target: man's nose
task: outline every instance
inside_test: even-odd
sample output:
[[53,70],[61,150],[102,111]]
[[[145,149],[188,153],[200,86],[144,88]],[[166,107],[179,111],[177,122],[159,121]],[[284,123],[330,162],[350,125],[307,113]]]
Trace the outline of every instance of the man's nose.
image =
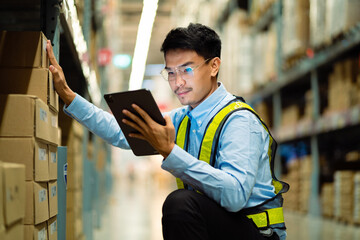
[[185,81],[182,77],[179,71],[177,70],[176,69],[176,73],[175,82],[176,86],[181,86],[185,84]]

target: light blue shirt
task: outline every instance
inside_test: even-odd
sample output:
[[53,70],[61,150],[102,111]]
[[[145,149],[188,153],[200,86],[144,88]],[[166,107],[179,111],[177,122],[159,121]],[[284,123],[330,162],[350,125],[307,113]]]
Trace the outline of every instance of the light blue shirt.
[[[197,159],[202,138],[206,127],[211,118],[235,96],[227,92],[223,84],[219,83],[218,89],[195,108],[191,110],[190,106],[182,107],[169,112],[176,131],[185,114],[189,116],[191,122],[188,152],[176,145],[162,164],[162,168],[192,187],[199,190],[215,201],[230,212],[236,212],[242,209],[258,205],[275,196],[268,156],[269,136],[259,120],[254,114],[246,110],[234,112],[226,121],[220,135],[216,161],[214,167]],[[98,108],[81,97],[77,95],[70,105],[63,109],[66,113],[84,125],[92,132],[113,145],[122,148],[129,149],[129,146],[113,115]],[[285,236],[286,232],[276,230],[282,240]]]

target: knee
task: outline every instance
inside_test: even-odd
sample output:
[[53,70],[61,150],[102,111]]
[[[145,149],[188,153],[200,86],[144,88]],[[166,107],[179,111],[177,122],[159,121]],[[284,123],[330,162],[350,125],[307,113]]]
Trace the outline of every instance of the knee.
[[191,209],[194,202],[194,199],[193,194],[199,194],[193,191],[186,190],[180,189],[182,190],[177,190],[169,194],[166,199],[163,205],[163,215],[183,213],[185,213],[190,207]]

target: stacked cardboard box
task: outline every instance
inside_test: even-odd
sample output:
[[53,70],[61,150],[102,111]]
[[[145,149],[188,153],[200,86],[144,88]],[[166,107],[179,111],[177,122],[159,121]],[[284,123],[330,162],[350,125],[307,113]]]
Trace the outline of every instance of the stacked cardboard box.
[[339,62],[334,65],[334,71],[329,75],[328,84],[328,106],[326,110],[325,109],[325,114],[330,114],[334,112],[338,112],[345,111],[354,106],[360,104],[360,94],[359,73],[358,59],[347,59],[344,61]]
[[312,47],[317,48],[321,47],[325,42],[326,36],[326,1],[322,0],[310,0],[310,42]]
[[353,221],[353,211],[354,189],[354,171],[335,171],[334,192],[335,197],[334,200],[334,215],[336,219],[342,221],[350,223],[354,222]]
[[272,114],[271,110],[268,106],[265,101],[263,101],[256,104],[255,103],[254,109],[266,124],[270,129],[272,126],[272,117],[271,119]]
[[354,176],[354,213],[353,215],[354,221],[356,224],[360,224],[360,172],[356,172]]
[[347,31],[350,28],[360,21],[360,14],[359,16],[360,8],[360,1],[356,0],[327,0],[326,3],[326,41],[330,43],[332,39],[337,37],[342,33]]
[[300,184],[299,193],[300,197],[299,204],[299,210],[302,212],[307,213],[309,209],[309,202],[311,191],[311,184],[312,164],[311,155],[305,155],[307,156],[303,156],[300,160]]
[[25,232],[25,239],[36,239],[40,237],[49,238],[47,224],[56,222],[57,208],[57,146],[59,142],[58,135],[58,97],[53,86],[52,76],[48,69],[49,63],[46,51],[46,37],[40,32],[17,32],[1,31],[0,36],[0,112],[1,117],[0,128],[0,160],[7,162],[21,163],[25,165],[26,197],[25,215],[23,221]]
[[309,0],[283,0],[283,21],[284,25],[283,32],[283,52],[285,57],[304,53],[309,44]]
[[22,164],[0,162],[0,239],[8,240],[17,239],[24,239],[24,228],[23,223],[25,215],[25,166]]
[[275,62],[276,58],[277,44],[276,29],[275,24],[271,24],[268,31],[259,33],[254,36],[253,43],[253,49],[252,47],[253,52],[252,61],[257,64],[253,64],[252,69],[252,76],[254,83],[257,88],[261,87],[270,81],[273,81],[276,77],[276,64]]
[[300,109],[298,105],[294,104],[295,105],[291,105],[283,109],[282,114],[282,118],[281,120],[282,126],[289,126],[291,127],[297,124],[300,118]]
[[[251,42],[251,37],[249,33],[249,27],[247,23],[247,16],[245,11],[241,10],[233,10],[224,26],[221,38],[223,39],[222,60],[223,58],[222,67],[223,71],[219,73],[223,82],[227,89],[231,89],[234,94],[243,95],[250,92],[252,83],[251,71],[252,71],[250,58],[252,53]],[[240,54],[243,57],[239,57]],[[239,79],[243,79],[240,82]]]
[[299,192],[300,186],[300,163],[299,159],[294,159],[289,163],[288,167],[288,171],[287,175],[282,178],[282,179],[286,182],[291,186],[289,192],[288,192],[282,196],[284,196],[284,208],[295,211],[299,211],[300,207],[300,190]]
[[66,225],[67,223],[66,231],[67,239],[80,239],[83,234],[83,218],[82,220],[83,212],[83,156],[82,145],[83,139],[83,128],[77,121],[73,121],[69,132],[67,145],[68,147],[68,166],[67,170],[68,175],[67,190],[67,208]]
[[334,183],[324,183],[322,186],[321,193],[321,198],[322,214],[325,218],[326,217],[332,218],[334,215]]
[[276,0],[253,0],[251,1],[250,18],[252,23],[253,23],[257,22],[266,11],[269,10],[269,9]]

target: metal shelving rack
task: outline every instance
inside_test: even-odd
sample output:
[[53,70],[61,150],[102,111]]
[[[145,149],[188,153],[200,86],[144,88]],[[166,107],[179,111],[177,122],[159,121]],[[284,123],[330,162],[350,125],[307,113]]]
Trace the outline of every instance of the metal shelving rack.
[[[295,65],[286,71],[282,70],[282,52],[281,48],[282,24],[282,0],[277,0],[253,26],[250,31],[254,34],[260,31],[274,21],[277,25],[278,47],[276,56],[277,64],[277,78],[275,82],[270,82],[262,88],[255,91],[250,98],[250,103],[260,102],[265,100],[272,101],[273,111],[273,130],[278,135],[279,149],[283,143],[301,141],[305,138],[309,140],[312,159],[311,192],[309,202],[309,214],[315,216],[321,216],[321,209],[319,196],[320,188],[320,167],[319,158],[320,154],[319,143],[319,135],[340,131],[348,127],[358,127],[360,124],[360,106],[354,107],[348,111],[336,114],[329,117],[321,116],[320,109],[319,74],[319,69],[332,64],[341,57],[352,50],[360,46],[360,23],[345,34],[341,40],[336,41],[320,51],[316,52],[313,58],[304,58]],[[281,91],[285,88],[302,81],[308,81],[313,94],[313,106],[312,121],[299,125],[295,128],[290,129],[287,133],[281,134],[281,120],[282,98]],[[279,161],[277,156],[277,163]]]
[[[93,1],[85,0],[84,16],[83,17],[83,26],[80,25],[80,20],[77,15],[74,0],[40,0],[28,2],[25,0],[3,0],[0,6],[0,30],[17,31],[42,31],[47,38],[51,40],[56,58],[64,70],[68,84],[73,90],[98,106],[105,107],[101,96],[106,87],[106,77],[102,68],[98,69],[102,79],[100,87],[95,72],[90,63],[88,46],[90,46],[90,33],[94,8],[92,8]],[[94,227],[101,227],[101,220],[102,210],[99,206],[106,204],[99,202],[105,198],[100,199],[99,192],[100,188],[98,178],[106,178],[106,191],[109,192],[111,187],[111,177],[109,172],[100,172],[96,170],[96,154],[99,148],[104,147],[106,154],[106,163],[110,165],[111,159],[111,151],[109,146],[97,146],[97,137],[90,137],[91,134],[85,127],[82,147],[84,168],[83,177],[83,217],[84,227],[83,232],[87,239],[93,239],[93,233]],[[87,155],[90,140],[94,143],[94,159],[89,159]],[[63,127],[69,126],[69,123],[59,122],[59,127]],[[65,121],[72,121],[69,117]],[[59,114],[63,114],[61,108]],[[63,230],[66,226],[61,226]]]

